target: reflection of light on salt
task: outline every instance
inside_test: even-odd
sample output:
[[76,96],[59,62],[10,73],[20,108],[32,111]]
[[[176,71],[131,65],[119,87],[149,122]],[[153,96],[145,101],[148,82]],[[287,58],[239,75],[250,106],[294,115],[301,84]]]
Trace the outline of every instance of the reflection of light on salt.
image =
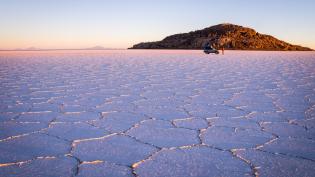
[[94,161],[84,161],[80,164],[97,164],[105,162],[101,160],[96,160]]

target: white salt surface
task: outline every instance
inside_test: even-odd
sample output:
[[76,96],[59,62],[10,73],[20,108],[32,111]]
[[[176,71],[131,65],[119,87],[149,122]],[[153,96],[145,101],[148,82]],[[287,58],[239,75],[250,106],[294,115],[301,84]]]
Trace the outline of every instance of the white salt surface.
[[199,51],[123,50],[111,51],[65,51],[19,52],[0,52],[0,176],[140,176],[256,176],[315,176],[315,52],[265,52],[227,51],[225,55],[206,55]]

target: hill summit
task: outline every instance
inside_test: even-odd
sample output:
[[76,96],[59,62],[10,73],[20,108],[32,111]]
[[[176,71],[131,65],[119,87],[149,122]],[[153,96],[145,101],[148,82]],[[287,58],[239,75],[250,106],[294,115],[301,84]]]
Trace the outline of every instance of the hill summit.
[[214,47],[219,48],[223,48],[233,50],[261,50],[284,51],[308,51],[313,50],[309,48],[291,44],[280,40],[272,36],[256,32],[255,30],[250,28],[232,24],[226,23],[205,28],[201,30],[193,31],[188,33],[184,33],[172,35],[167,37],[160,41],[154,42],[144,42],[137,44],[129,49],[202,49],[203,45],[207,42],[212,43]]

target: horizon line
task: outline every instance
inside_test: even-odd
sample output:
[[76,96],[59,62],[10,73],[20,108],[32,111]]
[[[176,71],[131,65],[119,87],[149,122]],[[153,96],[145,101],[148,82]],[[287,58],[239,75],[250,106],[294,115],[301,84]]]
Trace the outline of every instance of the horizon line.
[[51,49],[0,49],[0,51],[52,51],[67,50],[125,50],[129,48],[108,48],[100,49],[84,48],[59,48],[53,49],[53,48]]

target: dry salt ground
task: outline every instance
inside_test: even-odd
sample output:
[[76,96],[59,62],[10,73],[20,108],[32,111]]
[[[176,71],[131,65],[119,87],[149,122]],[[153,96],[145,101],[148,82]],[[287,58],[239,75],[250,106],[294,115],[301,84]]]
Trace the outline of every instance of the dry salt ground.
[[124,177],[129,176],[150,177],[161,176],[165,177],[208,176],[260,176],[264,177],[293,176],[315,176],[315,52],[251,52],[227,51],[225,55],[206,55],[199,51],[115,50],[111,51],[64,51],[30,52],[0,52],[0,176],[10,177],[15,176],[77,176],[84,177],[89,176]]

